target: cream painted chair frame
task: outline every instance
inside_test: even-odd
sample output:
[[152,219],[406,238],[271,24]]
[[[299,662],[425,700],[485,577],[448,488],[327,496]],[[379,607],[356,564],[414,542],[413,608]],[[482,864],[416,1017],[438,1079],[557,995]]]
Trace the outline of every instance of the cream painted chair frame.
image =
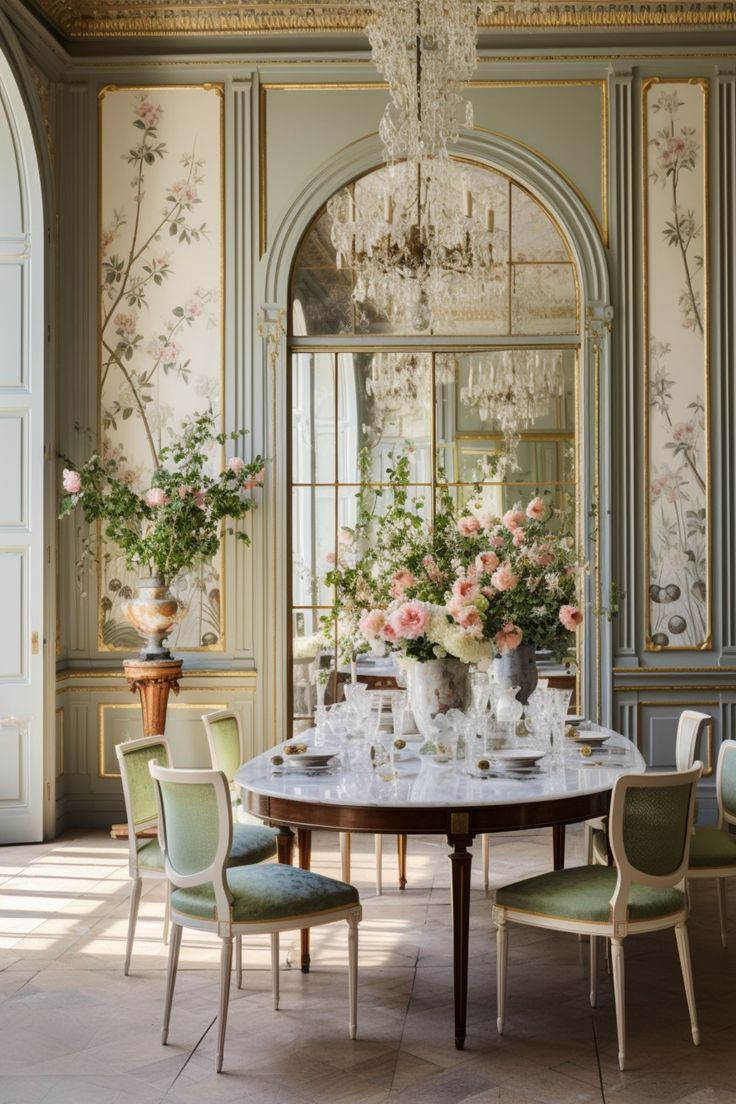
[[[736,876],[736,868],[732,865],[722,867],[692,867],[688,869],[687,876],[688,881],[693,880],[716,879],[721,940],[723,948],[727,947],[725,879]],[[729,826],[736,825],[736,815],[727,812],[723,803],[722,785],[724,764],[727,756],[736,754],[736,740],[724,740],[721,744],[719,751],[716,770],[716,794],[718,811],[717,828],[722,831],[728,831]]]
[[[598,947],[600,937],[611,939],[612,967],[617,1028],[619,1069],[625,1068],[625,1007],[623,942],[628,936],[674,928],[689,1013],[693,1042],[697,1046],[700,1041],[686,923],[688,910],[685,886],[694,813],[697,783],[702,773],[702,763],[696,763],[690,771],[655,774],[627,774],[618,778],[614,787],[608,823],[610,843],[617,869],[617,881],[609,906],[609,921],[603,922],[567,919],[541,913],[532,913],[503,906],[493,906],[493,918],[497,926],[497,1030],[503,1035],[504,1025],[508,953],[508,921],[544,929],[584,934],[590,936],[590,1005],[596,1007]],[[624,843],[624,814],[627,791],[639,788],[659,788],[688,784],[692,787],[690,797],[681,862],[669,875],[657,876],[640,872],[629,862]],[[640,921],[631,921],[628,916],[628,900],[632,883],[660,889],[674,887],[683,892],[683,907],[675,913]]]
[[170,894],[168,880],[164,868],[160,870],[138,866],[138,852],[151,840],[145,839],[139,840],[137,833],[153,828],[158,828],[158,815],[139,822],[133,822],[132,803],[125,763],[125,755],[143,748],[161,746],[165,752],[167,765],[171,764],[170,746],[164,736],[150,736],[129,741],[116,745],[115,749],[119,764],[125,803],[128,828],[128,863],[131,882],[128,925],[124,966],[124,975],[128,976],[129,972],[142,890],[142,882],[144,878],[161,881],[166,885],[163,943],[168,943],[170,915]]
[[[707,723],[713,722],[710,715],[691,710],[683,710],[678,719],[675,744],[675,770],[679,772],[690,770],[694,761],[698,741]],[[596,855],[594,844],[594,831],[606,831],[606,817],[601,817],[585,822],[585,840],[586,862],[590,864],[603,859],[603,855]]]
[[[220,996],[216,1068],[218,1073],[222,1071],[234,939],[238,940],[243,934],[270,934],[271,940],[273,997],[274,1010],[279,1007],[279,933],[313,927],[345,919],[348,925],[349,983],[349,1036],[355,1040],[357,1033],[357,992],[358,926],[363,912],[359,905],[324,913],[291,916],[281,921],[257,922],[236,922],[229,917],[231,900],[226,877],[226,864],[232,845],[232,814],[228,781],[224,772],[209,770],[173,770],[152,765],[151,773],[155,783],[156,799],[159,811],[159,827],[167,878],[174,887],[183,888],[212,883],[215,897],[217,920],[207,920],[180,913],[174,906],[171,911],[171,929],[164,1012],[161,1040],[164,1046],[167,1042],[183,926],[214,933],[222,940],[220,964]],[[170,862],[166,836],[166,822],[159,783],[163,781],[187,785],[212,785],[216,796],[218,817],[218,844],[212,864],[195,873],[186,875],[177,871]]]

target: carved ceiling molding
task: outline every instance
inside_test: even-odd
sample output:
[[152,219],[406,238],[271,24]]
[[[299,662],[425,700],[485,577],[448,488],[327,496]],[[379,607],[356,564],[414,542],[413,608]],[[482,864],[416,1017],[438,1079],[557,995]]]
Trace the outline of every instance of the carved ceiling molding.
[[[122,36],[221,35],[245,35],[287,33],[323,33],[361,31],[371,10],[367,4],[324,0],[320,3],[283,3],[273,0],[184,0],[166,3],[155,0],[31,0],[31,4],[43,13],[65,37],[74,39]],[[590,0],[586,3],[572,3],[567,0],[547,0],[542,10],[526,15],[500,8],[495,14],[482,20],[481,26],[508,29],[618,27],[662,28],[704,26],[713,27],[736,24],[736,2],[729,0],[682,2],[678,0],[661,0],[655,3],[632,3]]]

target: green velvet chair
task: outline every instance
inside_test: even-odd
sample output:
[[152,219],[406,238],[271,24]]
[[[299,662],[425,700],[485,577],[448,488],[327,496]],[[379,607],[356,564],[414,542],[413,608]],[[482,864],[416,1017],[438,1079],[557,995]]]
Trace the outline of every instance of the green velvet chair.
[[[152,736],[125,742],[115,747],[119,764],[127,816],[131,886],[128,927],[123,974],[128,975],[136,929],[143,879],[155,879],[166,882],[164,859],[158,838],[141,838],[141,832],[159,827],[154,784],[148,767],[151,762],[168,767],[172,761],[169,746],[164,736]],[[253,827],[238,825],[235,829],[229,863],[235,866],[262,862],[276,855],[276,836],[274,831],[263,826]],[[236,954],[237,983],[239,988],[242,982],[242,958],[239,942]],[[169,898],[167,893],[164,927],[164,942],[167,938],[169,915]]]
[[298,868],[279,863],[237,868],[227,865],[234,834],[228,781],[223,772],[207,770],[174,770],[151,762],[150,771],[154,781],[166,873],[171,885],[171,936],[161,1043],[166,1044],[183,926],[215,933],[221,940],[220,1000],[216,1068],[222,1070],[234,940],[245,934],[271,934],[274,1007],[278,1008],[278,955],[279,933],[344,920],[348,923],[349,974],[349,1034],[354,1040],[357,1028],[357,963],[358,925],[361,915],[358,893],[353,886]]
[[[234,781],[236,769],[245,761],[242,737],[241,717],[235,712],[227,709],[202,715],[209,750],[212,769],[220,771],[226,775],[230,789],[233,817],[235,821],[245,820],[248,814],[244,811],[240,794]],[[250,822],[254,822],[256,818],[251,818]]]
[[718,807],[718,822],[716,827],[696,826],[690,846],[690,859],[687,875],[688,881],[698,879],[716,879],[722,947],[727,947],[725,879],[736,876],[736,836],[730,833],[729,827],[736,824],[736,740],[724,740],[719,751],[716,773],[716,791]]
[[590,1004],[596,1006],[598,947],[601,938],[610,938],[620,1070],[625,1066],[624,939],[631,935],[674,928],[690,1018],[693,1043],[700,1044],[686,925],[688,910],[685,886],[697,784],[703,765],[697,762],[690,771],[655,774],[629,774],[619,777],[614,786],[609,818],[609,839],[616,867],[597,865],[569,868],[513,883],[498,890],[493,914],[497,927],[497,1028],[502,1035],[504,1026],[509,921],[545,929],[582,934],[590,936]]

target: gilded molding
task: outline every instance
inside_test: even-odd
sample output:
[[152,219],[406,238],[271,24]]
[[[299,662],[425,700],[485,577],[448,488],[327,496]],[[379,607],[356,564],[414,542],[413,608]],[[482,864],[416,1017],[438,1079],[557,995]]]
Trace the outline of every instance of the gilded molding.
[[[235,0],[221,0],[217,3],[200,0],[185,0],[165,5],[156,0],[138,0],[123,4],[118,0],[35,0],[36,5],[64,36],[72,39],[121,36],[222,35],[251,35],[273,33],[329,33],[362,31],[370,14],[370,5],[342,0],[324,0],[318,4],[296,3],[285,4],[275,0],[251,0],[250,4]],[[549,0],[544,8],[530,13],[515,12],[510,5],[482,18],[480,24],[482,28],[518,29],[579,27],[659,27],[726,26],[736,24],[736,5],[728,0],[711,4],[700,0],[686,5],[670,0],[664,0],[656,5],[645,3],[626,4],[619,1],[591,0],[587,3],[569,3],[564,0]]]

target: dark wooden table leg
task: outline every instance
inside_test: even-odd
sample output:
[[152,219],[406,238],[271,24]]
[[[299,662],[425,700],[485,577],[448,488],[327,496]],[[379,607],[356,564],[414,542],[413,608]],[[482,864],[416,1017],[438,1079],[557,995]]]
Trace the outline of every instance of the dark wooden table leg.
[[453,848],[450,858],[452,871],[452,884],[451,893],[453,940],[454,992],[455,1026],[455,1045],[458,1050],[465,1049],[468,978],[470,892],[471,878],[472,852],[467,849],[472,845],[473,836],[456,837],[448,837],[448,841]]
[[565,860],[565,841],[566,825],[553,825],[553,869],[556,871],[564,868]]
[[396,838],[397,842],[398,867],[399,877],[399,889],[404,890],[407,884],[406,871],[407,849],[407,834],[398,834]]
[[[298,828],[297,833],[299,856],[299,867],[309,871],[311,862],[311,852],[312,834],[310,829]],[[300,933],[301,943],[301,969],[303,973],[308,973],[310,968],[310,932],[308,928],[303,928]]]
[[278,862],[288,865],[293,865],[293,858],[294,842],[295,838],[294,833],[290,827],[280,827],[276,838]]

